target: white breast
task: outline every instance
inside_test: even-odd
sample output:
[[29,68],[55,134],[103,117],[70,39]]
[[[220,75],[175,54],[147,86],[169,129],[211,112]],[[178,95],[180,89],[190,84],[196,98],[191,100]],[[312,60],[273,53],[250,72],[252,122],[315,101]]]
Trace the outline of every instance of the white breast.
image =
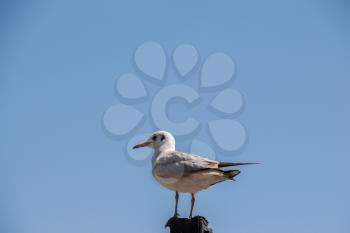
[[197,172],[193,174],[181,177],[162,177],[157,175],[156,170],[153,170],[153,175],[160,185],[164,187],[173,191],[177,191],[185,193],[195,193],[211,186],[211,185],[221,181],[226,180],[226,178],[221,175],[221,173],[214,171],[209,171]]

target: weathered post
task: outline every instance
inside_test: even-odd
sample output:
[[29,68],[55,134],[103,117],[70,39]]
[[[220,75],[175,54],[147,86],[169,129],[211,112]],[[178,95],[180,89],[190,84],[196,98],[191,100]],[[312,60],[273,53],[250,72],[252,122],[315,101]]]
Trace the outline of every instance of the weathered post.
[[196,216],[191,219],[185,218],[179,218],[173,219],[170,225],[170,233],[213,233],[212,229],[208,228],[208,222],[204,217],[200,216]]

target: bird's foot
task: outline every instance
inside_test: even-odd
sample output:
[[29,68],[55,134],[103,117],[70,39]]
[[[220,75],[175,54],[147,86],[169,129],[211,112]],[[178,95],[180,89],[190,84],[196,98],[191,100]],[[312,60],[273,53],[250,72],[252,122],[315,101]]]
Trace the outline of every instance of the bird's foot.
[[168,227],[170,228],[173,223],[174,220],[178,218],[179,214],[175,213],[177,214],[173,214],[175,215],[173,216],[172,217],[168,219],[167,223],[165,224],[165,228]]

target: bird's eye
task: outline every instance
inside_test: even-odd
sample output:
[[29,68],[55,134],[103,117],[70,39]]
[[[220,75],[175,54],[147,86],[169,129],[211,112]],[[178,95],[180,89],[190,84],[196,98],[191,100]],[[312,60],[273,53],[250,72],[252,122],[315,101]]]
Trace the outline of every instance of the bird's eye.
[[152,138],[153,141],[156,141],[157,137],[156,135],[153,135]]
[[165,140],[165,136],[163,134],[161,137],[161,141],[164,141]]

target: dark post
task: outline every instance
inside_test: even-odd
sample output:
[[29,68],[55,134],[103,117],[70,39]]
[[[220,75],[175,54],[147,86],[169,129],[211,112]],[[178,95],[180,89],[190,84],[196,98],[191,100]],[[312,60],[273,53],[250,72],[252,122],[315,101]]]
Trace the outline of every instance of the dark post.
[[170,225],[170,233],[212,233],[212,229],[208,228],[208,222],[204,217],[200,216],[196,216],[191,219],[184,218],[180,218],[174,219],[173,220]]

